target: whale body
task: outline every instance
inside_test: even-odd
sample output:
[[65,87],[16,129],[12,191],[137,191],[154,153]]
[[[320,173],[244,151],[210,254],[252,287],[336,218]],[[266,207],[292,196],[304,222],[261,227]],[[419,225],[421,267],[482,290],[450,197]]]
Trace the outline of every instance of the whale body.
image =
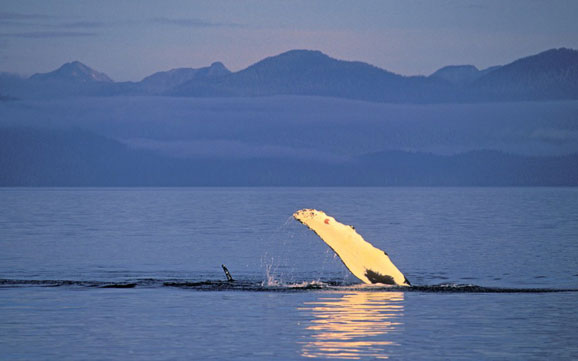
[[329,216],[322,211],[311,209],[302,209],[293,214],[294,218],[308,227],[318,235],[340,258],[346,267],[358,278],[365,283],[370,284],[374,284],[379,283],[389,285],[408,286],[411,284],[403,274],[392,262],[387,253],[364,240],[355,230],[352,226],[343,224],[337,221],[333,217]]

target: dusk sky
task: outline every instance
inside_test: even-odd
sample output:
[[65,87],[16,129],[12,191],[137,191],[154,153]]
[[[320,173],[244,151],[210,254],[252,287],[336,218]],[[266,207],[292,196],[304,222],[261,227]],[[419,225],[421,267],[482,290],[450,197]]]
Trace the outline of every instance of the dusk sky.
[[364,61],[394,72],[406,75],[421,74],[427,75],[446,64],[473,64],[480,68],[507,63],[521,57],[558,47],[578,48],[578,1],[568,0],[546,1],[542,0],[482,1],[471,0],[407,1],[266,1],[262,0],[200,1],[181,0],[159,1],[88,1],[2,0],[0,4],[0,70],[28,75],[53,70],[66,62],[77,60],[107,74],[116,81],[137,81],[154,72],[179,67],[202,67],[219,60],[233,71],[240,70],[263,58],[292,49],[315,49],[339,59]]

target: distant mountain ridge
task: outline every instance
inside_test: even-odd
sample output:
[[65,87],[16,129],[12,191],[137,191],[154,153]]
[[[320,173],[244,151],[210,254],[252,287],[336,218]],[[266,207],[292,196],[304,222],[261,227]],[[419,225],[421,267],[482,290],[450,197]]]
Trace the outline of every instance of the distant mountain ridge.
[[563,99],[578,99],[578,51],[561,47],[519,59],[506,65],[493,67],[481,71],[471,65],[460,65],[443,67],[429,76],[402,76],[363,62],[338,60],[316,50],[293,50],[264,59],[240,71],[231,72],[219,61],[206,68],[180,68],[153,74],[138,82],[114,82],[107,76],[79,62],[68,63],[53,72],[34,75],[28,79],[17,80],[4,76],[0,78],[0,93],[5,96],[22,98],[33,97],[76,96],[154,95],[197,97],[244,97],[284,95],[322,96],[363,100],[376,102],[411,103],[512,101],[537,101]]
[[462,86],[467,85],[489,73],[490,72],[500,68],[500,66],[495,66],[480,70],[476,67],[472,65],[449,65],[441,68],[429,76],[430,78],[441,79],[449,82],[453,84]]
[[63,64],[60,68],[50,72],[33,74],[30,78],[25,78],[9,73],[0,73],[0,90],[6,89],[7,96],[13,95],[17,98],[43,98],[81,96],[106,96],[129,95],[159,95],[185,82],[193,80],[201,80],[215,78],[232,73],[220,62],[215,62],[208,67],[198,68],[179,68],[155,73],[138,82],[115,82],[105,74],[97,71],[78,61]]
[[18,128],[0,128],[0,186],[230,186],[483,186],[578,186],[578,154],[559,156],[537,157],[514,155],[496,151],[480,150],[449,156],[399,151],[389,151],[369,154],[341,162],[328,162],[312,159],[305,160],[286,157],[263,157],[247,159],[226,158],[173,158],[147,151],[130,148],[114,140],[85,131],[69,130]]
[[476,80],[473,88],[480,94],[489,94],[506,97],[515,100],[530,100],[539,99],[544,100],[567,99],[578,99],[578,51],[565,48],[547,50],[539,54],[523,58],[501,67]]
[[142,80],[139,83],[142,88],[156,92],[165,92],[184,83],[214,78],[230,74],[232,72],[224,66],[221,62],[214,62],[208,67],[193,69],[195,68],[178,68],[156,73],[146,77]]
[[59,68],[51,72],[45,73],[38,73],[31,76],[29,80],[33,80],[48,81],[46,80],[59,81],[84,82],[113,82],[113,80],[106,75],[93,69],[78,61],[73,61],[63,65]]
[[[319,51],[305,50],[292,50],[279,55],[267,58],[245,69],[213,81],[198,82],[190,81],[170,91],[168,95],[187,96],[259,96],[286,94],[295,95],[324,95],[351,98],[370,98],[378,93],[375,88],[379,87],[381,91],[386,91],[388,87],[398,86],[403,77],[365,63],[357,62],[348,62],[331,58]],[[363,86],[374,89],[362,89]]]

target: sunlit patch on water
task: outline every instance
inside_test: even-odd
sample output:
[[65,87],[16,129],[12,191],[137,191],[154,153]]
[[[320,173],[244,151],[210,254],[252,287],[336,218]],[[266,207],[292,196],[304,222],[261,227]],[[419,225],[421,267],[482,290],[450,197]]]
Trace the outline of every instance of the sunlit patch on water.
[[370,358],[383,359],[389,358],[391,348],[397,346],[395,341],[388,339],[388,335],[398,332],[403,324],[404,298],[404,292],[358,292],[332,293],[323,296],[316,301],[304,303],[303,307],[298,309],[311,319],[304,326],[310,333],[306,340],[301,342],[301,356],[311,358],[325,358],[348,359]]

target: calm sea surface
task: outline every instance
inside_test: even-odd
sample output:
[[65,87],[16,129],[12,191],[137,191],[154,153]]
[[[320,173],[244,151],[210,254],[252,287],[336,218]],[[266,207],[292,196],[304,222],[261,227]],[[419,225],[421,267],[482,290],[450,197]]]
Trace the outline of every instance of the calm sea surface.
[[[297,360],[307,358],[334,359],[455,360],[578,360],[578,189],[566,188],[285,188],[70,189],[18,189],[0,188],[0,360]],[[317,208],[354,227],[364,238],[385,251],[416,288],[363,287],[315,234],[291,218],[293,212],[302,208]],[[227,283],[220,264],[226,264],[236,282]]]

